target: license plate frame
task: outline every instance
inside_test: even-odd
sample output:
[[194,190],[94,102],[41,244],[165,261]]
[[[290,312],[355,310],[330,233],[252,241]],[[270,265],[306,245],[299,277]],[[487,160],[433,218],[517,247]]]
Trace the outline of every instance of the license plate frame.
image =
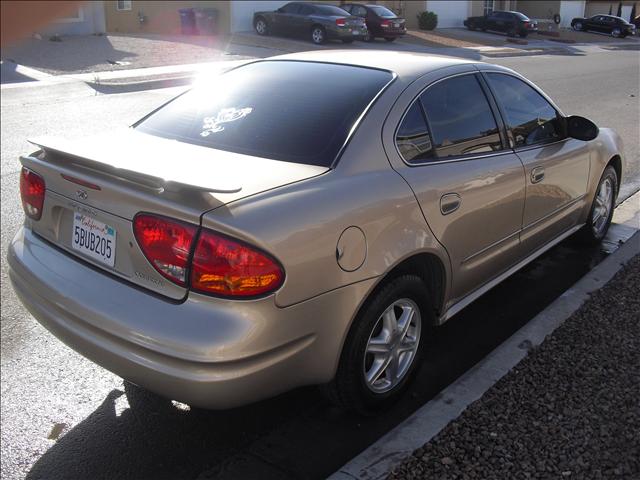
[[116,255],[116,238],[117,234],[116,229],[90,216],[75,212],[74,214],[71,235],[71,245],[72,249],[79,252],[103,265],[114,268]]

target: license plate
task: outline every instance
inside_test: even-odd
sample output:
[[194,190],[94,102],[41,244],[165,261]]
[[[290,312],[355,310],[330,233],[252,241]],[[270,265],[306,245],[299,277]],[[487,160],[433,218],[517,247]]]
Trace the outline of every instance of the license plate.
[[114,268],[115,260],[116,236],[115,229],[86,215],[75,213],[74,218],[72,236],[72,248],[79,251],[97,261]]
[[354,35],[359,35],[360,33],[360,31],[358,30],[353,30],[352,33]]
[[394,28],[399,28],[400,26],[400,24],[399,23],[395,23],[393,24]]

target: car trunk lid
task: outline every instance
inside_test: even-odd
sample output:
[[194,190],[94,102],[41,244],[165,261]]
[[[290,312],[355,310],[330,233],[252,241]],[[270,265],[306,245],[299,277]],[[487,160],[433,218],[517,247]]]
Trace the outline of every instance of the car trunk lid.
[[[244,197],[316,176],[328,171],[327,167],[300,164],[248,156],[170,140],[129,130],[72,142],[57,138],[42,138],[31,141],[42,149],[37,155],[20,157],[24,166],[42,176],[47,183],[42,218],[38,221],[28,220],[35,232],[60,248],[100,269],[175,300],[183,299],[187,288],[170,282],[156,271],[141,251],[134,234],[133,219],[139,212],[147,212],[198,225],[203,213]],[[77,237],[84,231],[95,231],[98,253],[82,248],[84,240]],[[111,240],[111,252],[106,251],[107,241]]]

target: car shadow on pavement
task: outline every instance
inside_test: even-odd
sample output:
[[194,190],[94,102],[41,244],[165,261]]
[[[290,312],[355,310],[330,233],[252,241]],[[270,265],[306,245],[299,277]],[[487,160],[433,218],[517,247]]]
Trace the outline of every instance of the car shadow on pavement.
[[27,479],[90,478],[155,478],[325,478],[441,392],[447,386],[472,367],[565,291],[606,256],[601,248],[578,247],[569,239],[557,246],[466,308],[443,326],[429,330],[425,360],[418,372],[415,384],[397,405],[380,416],[365,418],[344,412],[328,404],[314,387],[305,387],[245,407],[224,411],[207,411],[188,407],[161,398],[126,382],[124,390],[112,390],[94,412],[63,435],[34,465],[28,475]]

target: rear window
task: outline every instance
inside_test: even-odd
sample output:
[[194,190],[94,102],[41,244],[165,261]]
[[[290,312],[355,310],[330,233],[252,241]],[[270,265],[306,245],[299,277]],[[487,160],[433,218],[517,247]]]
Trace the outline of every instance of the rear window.
[[376,95],[393,78],[390,72],[353,66],[311,62],[283,61],[264,61],[246,65],[214,78],[211,83],[199,86],[178,97],[136,125],[138,130],[149,134],[226,151],[297,163],[325,166],[330,166],[340,151],[356,121]]
[[341,8],[335,6],[327,5],[314,5],[316,12],[321,15],[332,16],[341,16],[350,15],[347,11]]
[[528,17],[520,12],[513,12],[514,15],[519,19],[524,21],[528,21],[530,20],[529,17]]
[[371,6],[373,7],[369,7],[380,17],[385,18],[395,18],[396,14],[390,10],[385,7],[381,6]]

